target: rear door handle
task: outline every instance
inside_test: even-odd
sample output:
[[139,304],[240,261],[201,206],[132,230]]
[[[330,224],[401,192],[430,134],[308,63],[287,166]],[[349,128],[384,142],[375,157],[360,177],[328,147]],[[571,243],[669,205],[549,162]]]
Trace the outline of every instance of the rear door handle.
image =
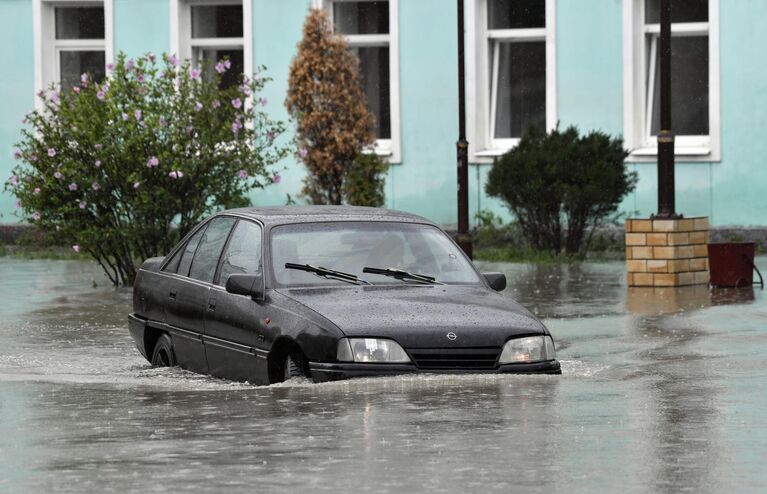
[[216,306],[216,300],[214,299],[210,299],[208,303],[208,310],[213,311],[215,310]]
[[172,289],[169,294],[169,298],[173,300],[176,300],[177,296],[177,291],[174,289]]

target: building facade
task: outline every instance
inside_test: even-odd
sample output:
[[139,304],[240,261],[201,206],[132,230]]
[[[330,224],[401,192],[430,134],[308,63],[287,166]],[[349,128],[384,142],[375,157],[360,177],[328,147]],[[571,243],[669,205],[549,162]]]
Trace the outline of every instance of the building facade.
[[[456,1],[443,0],[1,0],[0,5],[3,71],[0,77],[3,110],[0,114],[0,177],[9,177],[23,116],[35,106],[35,91],[57,81],[72,85],[84,70],[99,75],[120,51],[130,56],[168,52],[192,59],[229,57],[246,74],[262,64],[274,80],[265,91],[273,118],[288,119],[284,106],[289,68],[309,7],[328,8],[335,28],[359,56],[368,104],[378,120],[376,151],[391,161],[386,183],[387,207],[413,212],[449,226],[456,223],[457,58]],[[530,123],[550,128],[574,124],[584,131],[598,129],[623,138],[631,154],[627,161],[640,178],[637,188],[621,205],[624,212],[647,216],[657,208],[655,137],[658,129],[658,0],[465,0],[466,36],[467,130],[470,143],[470,216],[483,209],[509,218],[503,203],[483,193],[492,159],[514,146]],[[767,225],[767,168],[760,162],[767,153],[767,66],[761,62],[767,34],[758,21],[767,18],[767,2],[760,0],[672,0],[673,119],[677,140],[677,210],[687,216],[710,216],[713,225]],[[301,189],[304,166],[287,159],[281,182],[253,194],[255,205],[282,204]],[[12,195],[0,194],[0,223],[16,223]]]

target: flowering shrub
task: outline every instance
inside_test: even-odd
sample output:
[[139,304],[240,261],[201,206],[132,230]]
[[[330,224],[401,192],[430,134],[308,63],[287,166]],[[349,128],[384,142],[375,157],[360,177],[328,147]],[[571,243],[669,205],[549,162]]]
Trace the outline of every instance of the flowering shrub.
[[101,82],[92,81],[90,74],[82,74],[81,84],[72,88],[55,88],[39,93],[43,108],[27,115],[15,159],[20,160],[6,186],[18,199],[17,206],[24,219],[53,233],[59,240],[70,243],[76,251],[86,252],[96,259],[114,284],[132,283],[137,261],[165,253],[201,219],[218,209],[248,205],[248,193],[280,179],[272,168],[289,150],[274,143],[284,129],[283,123],[271,120],[261,109],[268,102],[257,96],[267,80],[257,75],[240,81],[239,85],[223,88],[220,80],[232,64],[225,60],[201,70],[166,55],[160,63],[152,53],[134,61],[121,54],[116,65],[109,65],[107,78]]

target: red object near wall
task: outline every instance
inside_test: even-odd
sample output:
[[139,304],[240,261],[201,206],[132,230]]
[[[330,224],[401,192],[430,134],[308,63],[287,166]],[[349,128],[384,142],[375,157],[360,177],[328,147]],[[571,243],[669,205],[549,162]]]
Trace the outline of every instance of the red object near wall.
[[710,278],[710,284],[719,287],[728,287],[751,286],[753,282],[755,243],[710,243],[708,247]]

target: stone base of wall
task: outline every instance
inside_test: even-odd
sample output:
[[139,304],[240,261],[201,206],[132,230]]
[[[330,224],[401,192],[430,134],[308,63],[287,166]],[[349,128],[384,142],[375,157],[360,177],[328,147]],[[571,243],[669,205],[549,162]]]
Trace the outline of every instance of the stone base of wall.
[[667,287],[707,284],[709,280],[708,258],[709,222],[707,217],[699,217],[669,220],[647,219],[627,219],[626,224],[626,245],[627,281],[629,286],[644,286]]

